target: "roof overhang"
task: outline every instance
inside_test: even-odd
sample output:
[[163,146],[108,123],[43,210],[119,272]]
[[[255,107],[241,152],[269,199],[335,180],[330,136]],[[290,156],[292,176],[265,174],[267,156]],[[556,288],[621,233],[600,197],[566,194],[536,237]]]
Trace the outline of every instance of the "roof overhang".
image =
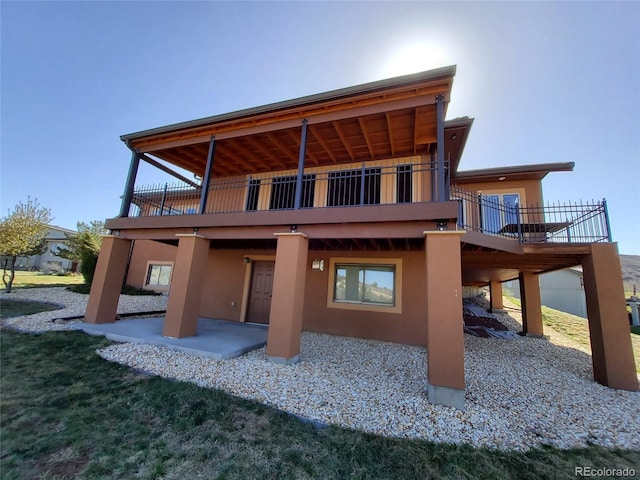
[[[267,171],[292,169],[297,167],[302,121],[306,119],[309,124],[306,151],[307,166],[319,166],[432,153],[436,142],[436,96],[443,95],[446,107],[449,99],[456,66],[451,66],[300,98],[125,135],[120,138],[131,148],[141,153],[146,153],[199,175],[204,173],[211,136],[215,138],[216,146],[213,176],[228,176]],[[464,119],[457,119],[462,122],[447,125],[446,130],[456,129],[444,146],[459,153],[452,153],[450,158],[459,160],[466,136],[470,123],[462,125]]]
[[446,121],[444,126],[445,132],[445,158],[449,161],[450,171],[456,173],[468,138],[469,133],[474,121],[474,118],[464,117],[458,118]]
[[552,163],[523,165],[507,167],[501,167],[462,171],[458,172],[454,171],[452,182],[456,184],[469,184],[487,182],[509,181],[532,180],[542,180],[545,176],[551,172],[573,171],[575,165],[574,162],[564,162],[560,163]]

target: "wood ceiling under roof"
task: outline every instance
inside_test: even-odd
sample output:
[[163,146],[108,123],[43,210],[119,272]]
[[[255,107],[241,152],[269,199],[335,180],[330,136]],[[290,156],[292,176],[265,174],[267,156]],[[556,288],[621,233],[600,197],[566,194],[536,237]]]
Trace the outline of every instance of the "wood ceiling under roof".
[[[308,125],[305,163],[308,167],[329,165],[433,153],[436,143],[436,95],[442,95],[447,106],[455,68],[449,67],[441,70],[407,76],[258,108],[123,136],[130,147],[202,176],[205,169],[211,136],[216,136],[213,177],[222,177],[291,169],[297,169],[303,119],[307,119]],[[460,155],[466,134],[449,134],[444,145],[455,155]],[[456,129],[468,129],[469,125],[455,125]]]
[[[322,166],[428,153],[433,149],[436,140],[435,105],[340,120],[308,126],[305,160],[307,166]],[[213,176],[218,177],[292,169],[297,168],[301,138],[301,127],[297,127],[216,141]],[[201,176],[204,172],[209,148],[208,141],[194,144],[151,151],[152,155]]]

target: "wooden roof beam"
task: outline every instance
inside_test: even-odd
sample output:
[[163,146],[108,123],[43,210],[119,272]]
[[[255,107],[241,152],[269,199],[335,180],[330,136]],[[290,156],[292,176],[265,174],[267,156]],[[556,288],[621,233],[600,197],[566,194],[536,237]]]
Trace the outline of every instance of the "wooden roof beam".
[[[391,118],[389,112],[386,112],[385,115],[386,124],[392,156],[395,156],[395,148],[394,141],[392,133],[392,127]],[[415,142],[414,144],[414,150],[415,148]]]
[[216,167],[226,169],[229,173],[233,174],[242,175],[242,170],[239,166],[235,157],[229,154],[221,149],[217,149],[215,155],[216,160],[214,162],[214,171],[216,171]]
[[140,154],[140,158],[151,165],[173,176],[183,182],[192,186],[196,188],[200,186],[196,183],[174,171],[157,161],[151,158],[144,154]]
[[270,141],[283,152],[286,157],[290,160],[297,163],[298,159],[298,155],[297,152],[293,153],[290,149],[290,147],[274,135],[268,135],[267,138]]
[[[299,153],[300,149],[300,140],[293,131],[289,130],[287,130],[287,132],[289,136],[295,143]],[[308,146],[308,140],[307,142],[307,147],[305,150],[305,155],[316,165],[320,164],[317,158],[317,157],[310,152]]]
[[339,238],[335,238],[334,241],[336,241],[339,246],[343,249],[350,249],[348,245],[341,239]]
[[332,126],[336,131],[345,149],[348,153],[352,161],[355,160],[355,156],[349,145],[348,139],[337,122],[332,122]]
[[374,157],[374,153],[372,145],[366,130],[366,128],[364,124],[364,121],[359,116],[358,121],[359,125],[363,135],[368,149],[370,154],[370,158],[373,159]]
[[413,152],[415,155],[417,152],[418,131],[418,108],[414,109],[414,120],[413,124],[414,132],[413,147],[414,145]]
[[[295,118],[286,118],[253,125],[250,121],[245,121],[240,125],[231,125],[215,124],[200,128],[195,131],[189,131],[165,133],[159,135],[160,138],[130,139],[131,146],[142,152],[147,152],[199,143],[207,143],[213,134],[218,141],[232,138],[297,128],[300,124],[300,117]],[[308,119],[309,125],[333,122],[393,111],[434,104],[436,94],[423,94],[416,96],[345,108],[335,111],[318,111],[304,116]],[[449,93],[444,91],[445,101],[449,100]]]
[[[238,165],[237,169],[238,173],[242,172],[243,170],[239,165],[239,163],[247,161],[246,156],[247,154],[246,149],[242,149],[236,142],[226,144],[226,149],[232,156],[232,160],[226,164],[233,169],[233,165]],[[250,154],[248,158],[252,158]]]
[[286,168],[286,164],[277,156],[270,151],[258,142],[253,137],[247,137],[246,139],[249,144],[263,155],[270,158],[278,165],[283,168]]
[[322,147],[327,154],[331,159],[334,165],[337,161],[334,155],[333,156],[332,150],[327,144],[322,137],[322,135],[314,133],[311,128],[307,131]]

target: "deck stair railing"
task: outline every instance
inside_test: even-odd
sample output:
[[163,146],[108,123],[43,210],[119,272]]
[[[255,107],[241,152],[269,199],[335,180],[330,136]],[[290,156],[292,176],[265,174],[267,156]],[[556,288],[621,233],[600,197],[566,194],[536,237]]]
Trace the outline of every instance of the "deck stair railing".
[[610,227],[606,200],[586,202],[564,202],[530,205],[509,204],[496,200],[496,196],[484,195],[478,192],[464,190],[457,187],[451,189],[451,200],[459,202],[459,212],[458,225],[463,228],[487,234],[515,239],[523,243],[587,243],[611,241]]

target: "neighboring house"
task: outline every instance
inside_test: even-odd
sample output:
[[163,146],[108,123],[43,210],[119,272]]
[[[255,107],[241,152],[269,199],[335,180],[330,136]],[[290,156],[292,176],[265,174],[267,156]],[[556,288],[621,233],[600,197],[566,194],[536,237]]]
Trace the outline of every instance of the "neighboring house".
[[59,248],[64,248],[66,241],[66,234],[76,234],[77,232],[72,230],[50,225],[45,237],[46,246],[46,250],[43,254],[26,257],[18,257],[16,261],[16,270],[40,271],[44,273],[59,273],[71,271],[75,272],[77,268],[77,262],[72,261],[58,256],[54,254]]
[[[112,235],[104,238],[84,321],[95,323],[114,321],[121,282],[170,292],[163,333],[167,337],[195,336],[198,316],[269,325],[266,355],[273,361],[288,364],[299,360],[302,330],[427,346],[427,390],[431,402],[461,407],[464,403],[464,340],[462,316],[463,287],[490,286],[492,308],[502,308],[502,282],[519,278],[523,287],[524,335],[543,335],[538,274],[583,264],[592,333],[595,380],[611,387],[637,390],[638,386],[627,323],[617,248],[610,240],[605,202],[543,207],[541,181],[548,173],[572,171],[574,163],[556,163],[461,171],[457,170],[473,120],[467,117],[444,121],[456,67],[448,67],[121,136],[133,154],[119,216],[105,222]],[[177,184],[143,188],[134,183],[141,160],[181,180]],[[177,166],[192,173],[198,184],[167,167]]]
[[[541,303],[548,307],[582,317],[587,318],[587,312],[582,267],[573,267],[545,274],[539,276],[539,280],[541,297]],[[516,298],[520,298],[519,281],[506,281],[503,287],[505,291]]]

